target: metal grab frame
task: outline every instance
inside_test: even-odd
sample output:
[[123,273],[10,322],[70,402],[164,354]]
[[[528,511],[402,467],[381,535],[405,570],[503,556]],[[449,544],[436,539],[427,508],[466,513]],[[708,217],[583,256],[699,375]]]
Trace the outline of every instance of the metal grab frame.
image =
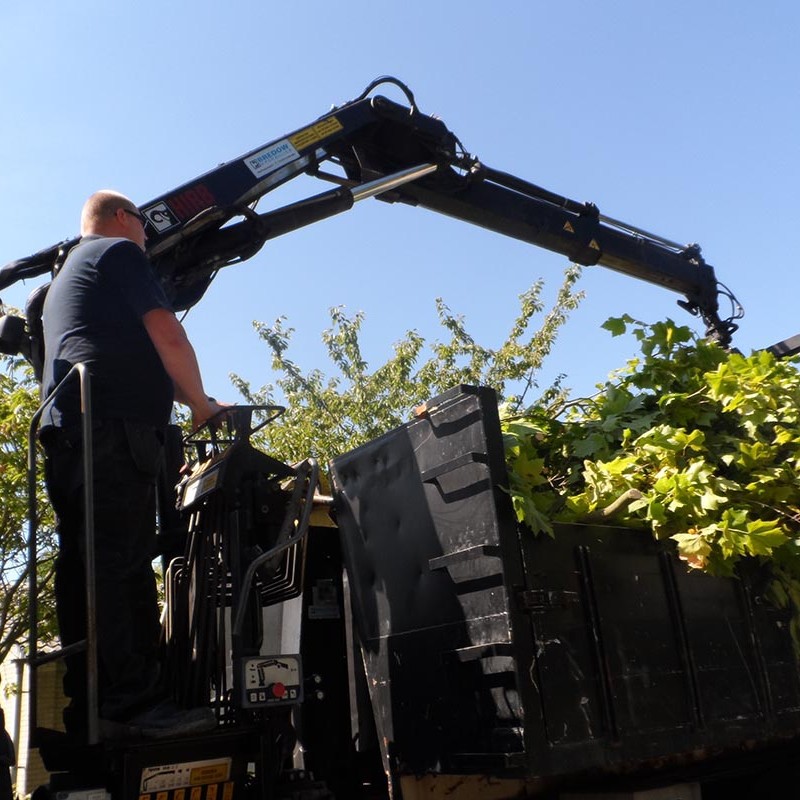
[[[233,650],[237,650],[240,641],[245,618],[247,597],[252,587],[257,570],[264,564],[268,562],[300,542],[307,534],[311,515],[313,508],[313,497],[318,481],[319,469],[317,459],[309,458],[294,468],[298,471],[297,480],[297,495],[302,491],[300,468],[305,467],[309,470],[303,479],[308,482],[305,495],[302,514],[297,526],[295,534],[284,541],[280,541],[266,552],[261,554],[250,563],[243,579],[240,597],[233,616],[232,637],[234,644]],[[279,540],[289,534],[285,524],[279,535]]]
[[[96,598],[94,531],[93,451],[92,427],[91,384],[90,374],[83,363],[74,365],[33,415],[29,429],[27,473],[28,485],[28,504],[29,622],[28,655],[26,660],[30,667],[29,682],[29,717],[35,730],[37,719],[37,698],[36,669],[42,665],[85,649],[87,662],[87,739],[89,746],[99,742]],[[80,405],[84,467],[86,610],[87,614],[86,639],[43,655],[38,656],[37,543],[37,498],[36,433],[43,413],[75,377],[80,381]]]

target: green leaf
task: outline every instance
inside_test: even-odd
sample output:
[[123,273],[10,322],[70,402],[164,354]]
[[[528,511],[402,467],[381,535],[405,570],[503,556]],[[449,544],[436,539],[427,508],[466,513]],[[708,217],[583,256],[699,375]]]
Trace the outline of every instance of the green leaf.
[[627,324],[632,320],[628,317],[622,317],[618,318],[610,318],[603,323],[601,327],[610,332],[614,337],[619,336],[624,334],[627,329]]

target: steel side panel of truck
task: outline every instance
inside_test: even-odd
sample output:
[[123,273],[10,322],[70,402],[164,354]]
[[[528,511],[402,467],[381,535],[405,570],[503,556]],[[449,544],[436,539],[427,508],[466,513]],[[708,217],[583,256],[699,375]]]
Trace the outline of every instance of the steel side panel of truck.
[[508,495],[496,401],[492,390],[459,387],[430,402],[425,415],[334,461],[333,468],[338,521],[368,685],[386,766],[394,776],[468,774],[545,781],[583,774],[641,774],[679,766],[678,774],[715,769],[727,757],[792,739],[800,729],[800,678],[786,614],[762,601],[763,589],[758,572],[725,579],[687,570],[669,545],[632,529],[558,525],[555,537],[535,536],[515,523]]

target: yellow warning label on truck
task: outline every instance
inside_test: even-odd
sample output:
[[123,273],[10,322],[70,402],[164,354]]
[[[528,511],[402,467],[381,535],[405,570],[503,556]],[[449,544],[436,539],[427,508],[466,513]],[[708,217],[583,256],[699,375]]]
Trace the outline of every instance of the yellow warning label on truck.
[[289,138],[290,143],[298,150],[302,150],[343,129],[343,127],[336,117],[330,116],[313,125],[299,131]]
[[[150,794],[149,800],[186,800],[186,791],[178,798],[178,791],[193,787],[188,794],[188,800],[201,800],[200,787],[211,784],[221,784],[231,779],[232,758],[227,757],[206,760],[176,763],[147,767],[141,773],[140,793],[143,795]],[[171,798],[166,796],[168,792],[172,792]]]
[[155,794],[140,794],[138,800],[233,800],[235,782],[230,781],[219,783],[202,783],[188,789],[180,788]]
[[218,763],[205,765],[192,769],[189,775],[189,781],[190,785],[217,783],[228,779],[230,771],[230,763]]

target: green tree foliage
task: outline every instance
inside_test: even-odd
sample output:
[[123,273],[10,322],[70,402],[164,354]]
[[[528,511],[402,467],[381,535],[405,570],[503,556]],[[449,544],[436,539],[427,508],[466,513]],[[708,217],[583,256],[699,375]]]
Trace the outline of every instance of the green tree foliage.
[[[16,360],[3,356],[0,372],[0,506],[0,579],[3,585],[0,600],[0,661],[6,657],[15,645],[24,643],[28,633],[28,498],[27,475],[28,437],[30,422],[39,403],[38,385],[30,368]],[[54,540],[52,512],[40,481],[38,488],[38,573],[39,591],[37,596],[41,621],[40,638],[45,644],[55,637],[55,620],[53,592]]]
[[[491,385],[513,405],[521,404],[527,392],[537,387],[535,376],[569,314],[579,304],[582,294],[574,289],[581,269],[575,265],[569,268],[551,309],[546,310],[542,297],[543,283],[538,281],[520,297],[520,308],[502,345],[497,349],[480,346],[467,331],[463,318],[454,315],[441,299],[437,300],[438,318],[449,337],[429,344],[413,329],[395,344],[392,357],[376,369],[371,369],[362,355],[359,338],[364,317],[360,312],[349,318],[340,307],[331,310],[331,327],[323,333],[323,340],[336,373],[330,378],[319,368],[305,372],[287,356],[293,331],[282,317],[271,325],[256,323],[256,330],[271,352],[272,369],[280,375],[275,384],[256,391],[235,375],[232,379],[248,403],[286,405],[286,415],[265,429],[266,446],[272,454],[291,462],[313,455],[324,465],[332,457],[368,441],[409,420],[414,405],[460,383]],[[541,327],[530,333],[533,317],[543,313]],[[554,397],[562,395],[557,381],[545,394]],[[520,392],[514,397],[505,394],[512,391]]]
[[657,538],[671,538],[687,565],[718,575],[731,575],[742,558],[768,562],[777,579],[771,587],[775,600],[800,612],[800,498],[797,475],[800,464],[800,374],[797,360],[779,360],[764,350],[748,356],[728,352],[668,320],[648,326],[626,317],[605,323],[614,335],[632,329],[641,346],[641,355],[609,379],[596,396],[557,407],[535,407],[522,418],[509,416],[504,425],[513,501],[519,518],[535,532],[552,533],[552,521],[605,521],[652,530]]

